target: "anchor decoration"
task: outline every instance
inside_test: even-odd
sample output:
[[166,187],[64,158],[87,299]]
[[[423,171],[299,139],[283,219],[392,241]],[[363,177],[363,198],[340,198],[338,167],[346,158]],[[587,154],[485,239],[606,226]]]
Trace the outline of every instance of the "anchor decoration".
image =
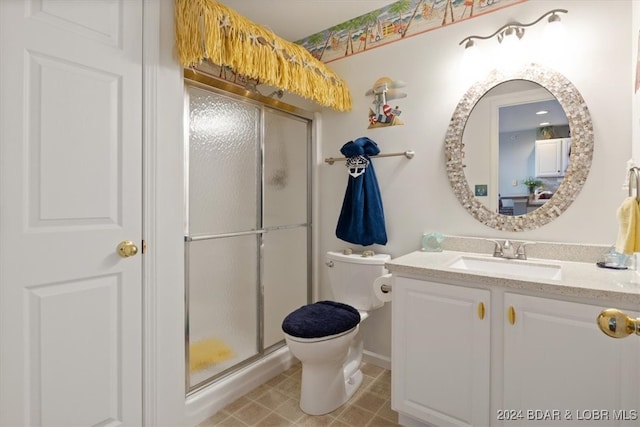
[[382,77],[375,82],[372,88],[365,93],[366,96],[373,96],[373,108],[369,108],[369,129],[374,128],[401,125],[405,123],[397,117],[402,113],[399,107],[392,108],[388,102],[395,99],[405,98],[407,94],[398,90],[398,88],[404,87],[405,83],[399,80],[393,80],[388,77]]
[[369,160],[365,156],[361,155],[350,157],[346,159],[346,165],[348,169],[348,174],[355,178],[356,178],[364,173],[366,169],[369,164]]

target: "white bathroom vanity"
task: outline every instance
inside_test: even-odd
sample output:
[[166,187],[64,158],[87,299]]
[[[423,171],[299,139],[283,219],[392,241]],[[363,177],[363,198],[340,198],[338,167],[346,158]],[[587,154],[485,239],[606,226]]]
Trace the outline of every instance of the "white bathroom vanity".
[[391,260],[387,265],[393,278],[392,321],[392,406],[399,414],[399,423],[406,426],[497,426],[548,425],[636,426],[640,424],[640,336],[612,339],[599,329],[596,320],[602,309],[613,308],[624,310],[631,317],[640,317],[640,276],[632,270],[619,271],[598,268],[593,261],[562,261],[547,259],[509,260],[492,257],[491,253],[475,253],[446,250],[442,252],[414,252]]

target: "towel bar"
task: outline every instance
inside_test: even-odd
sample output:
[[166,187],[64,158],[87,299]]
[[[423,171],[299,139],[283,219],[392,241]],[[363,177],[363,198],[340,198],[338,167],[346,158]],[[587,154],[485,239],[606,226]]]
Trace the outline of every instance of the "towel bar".
[[632,177],[635,176],[636,195],[636,199],[639,203],[640,201],[640,168],[636,167],[632,167],[629,171],[629,182],[628,189],[630,198],[633,194],[632,181],[633,183]]
[[[379,154],[375,156],[371,156],[372,158],[385,157],[405,156],[407,159],[411,159],[414,157],[415,153],[414,151],[410,150],[407,151],[395,153]],[[338,158],[330,157],[323,160],[330,165],[332,165],[337,161],[344,161],[347,159],[345,158]]]

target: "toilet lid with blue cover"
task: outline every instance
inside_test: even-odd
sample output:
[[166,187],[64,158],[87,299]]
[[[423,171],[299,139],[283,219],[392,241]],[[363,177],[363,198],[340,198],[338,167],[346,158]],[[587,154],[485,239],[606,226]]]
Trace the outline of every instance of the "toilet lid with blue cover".
[[343,303],[332,301],[320,301],[315,303],[303,306],[289,314],[284,320],[282,324],[283,331],[289,335],[300,338],[320,338],[345,332],[355,327],[360,321],[360,315],[357,309],[349,305]]

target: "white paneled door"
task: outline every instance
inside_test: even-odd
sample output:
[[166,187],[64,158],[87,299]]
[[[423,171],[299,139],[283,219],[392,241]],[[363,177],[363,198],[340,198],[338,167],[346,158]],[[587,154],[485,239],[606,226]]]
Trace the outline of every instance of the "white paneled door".
[[[142,0],[0,0],[0,426],[142,426],[142,267],[141,243],[142,235]],[[115,251],[119,243],[128,239],[141,249],[135,256],[122,257]]]

